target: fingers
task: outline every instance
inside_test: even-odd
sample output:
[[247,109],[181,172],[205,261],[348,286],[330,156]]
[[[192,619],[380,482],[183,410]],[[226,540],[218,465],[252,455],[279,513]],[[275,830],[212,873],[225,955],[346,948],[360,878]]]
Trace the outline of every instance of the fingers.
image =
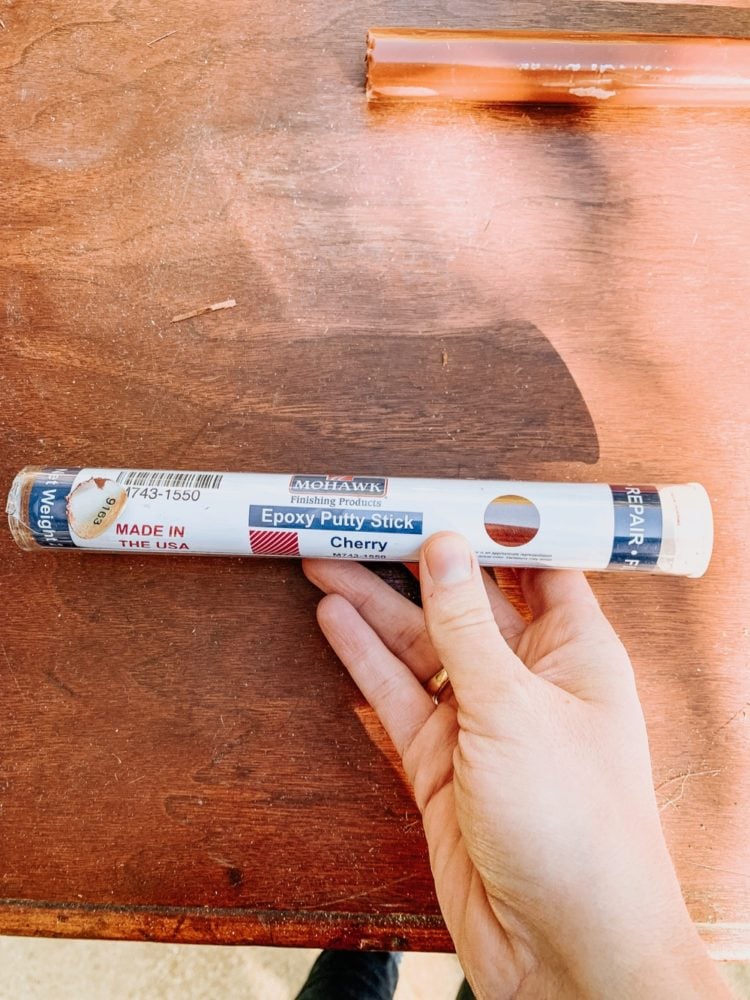
[[355,562],[337,562],[333,560],[303,560],[303,569],[309,580],[326,593],[338,593],[356,608],[362,618],[375,630],[392,653],[407,664],[421,681],[425,681],[439,670],[441,665],[427,634],[423,611],[366,568]]
[[375,632],[348,601],[340,595],[330,595],[323,598],[318,607],[318,620],[324,635],[347,669],[364,696],[376,712],[401,757],[435,708],[431,699],[410,669],[388,650]]
[[584,574],[578,570],[521,569],[519,575],[524,598],[535,618],[555,607],[564,604],[574,605],[578,608],[589,610],[593,607],[599,608],[598,602]]
[[509,601],[499,587],[493,575],[486,570],[482,570],[481,575],[490,604],[494,618],[503,636],[511,649],[515,652],[518,642],[526,627],[526,622]]
[[[579,698],[590,701],[616,701],[621,707],[629,699],[637,699],[633,670],[627,653],[601,608],[583,573],[571,570],[525,570],[521,570],[521,583],[525,598],[537,622],[533,627],[536,640],[536,649],[521,649],[528,665],[535,673]],[[556,652],[554,658],[548,657],[551,651]]]
[[459,704],[465,710],[479,713],[484,705],[513,691],[514,687],[527,683],[530,676],[503,639],[493,615],[483,578],[474,554],[463,536],[444,532],[432,536],[422,548],[420,570],[424,612],[429,635],[440,659],[448,672]]
[[[345,597],[377,632],[391,651],[409,665],[421,680],[425,681],[440,669],[441,665],[428,636],[422,611],[358,562],[305,559],[302,565],[308,579],[326,593],[338,593]],[[491,574],[483,570],[481,575],[496,622],[507,642],[514,651],[527,623],[505,597]],[[404,565],[419,579],[418,567],[413,564]]]

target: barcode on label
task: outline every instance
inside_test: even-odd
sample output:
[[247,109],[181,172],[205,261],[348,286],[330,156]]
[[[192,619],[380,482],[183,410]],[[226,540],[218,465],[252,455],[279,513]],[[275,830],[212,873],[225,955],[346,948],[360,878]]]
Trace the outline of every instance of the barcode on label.
[[136,488],[149,487],[157,487],[195,489],[218,489],[221,485],[223,474],[206,473],[146,471],[126,470],[119,473],[116,480],[126,486],[131,486]]

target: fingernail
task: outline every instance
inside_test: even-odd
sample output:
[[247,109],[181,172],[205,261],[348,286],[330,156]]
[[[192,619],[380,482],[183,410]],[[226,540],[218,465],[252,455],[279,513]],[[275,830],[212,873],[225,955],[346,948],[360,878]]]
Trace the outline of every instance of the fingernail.
[[467,581],[471,577],[473,569],[471,549],[462,538],[454,535],[442,535],[428,542],[425,551],[425,558],[430,575],[435,582],[442,584],[452,584]]

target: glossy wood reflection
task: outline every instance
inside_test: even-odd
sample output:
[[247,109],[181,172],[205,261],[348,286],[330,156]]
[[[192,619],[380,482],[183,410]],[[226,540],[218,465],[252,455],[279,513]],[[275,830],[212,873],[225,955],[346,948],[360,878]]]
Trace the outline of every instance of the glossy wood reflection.
[[537,104],[556,103],[589,106],[605,103],[612,106],[750,107],[750,39],[634,34],[527,31],[459,31],[443,29],[372,28],[367,35],[367,95],[372,102],[379,99]]

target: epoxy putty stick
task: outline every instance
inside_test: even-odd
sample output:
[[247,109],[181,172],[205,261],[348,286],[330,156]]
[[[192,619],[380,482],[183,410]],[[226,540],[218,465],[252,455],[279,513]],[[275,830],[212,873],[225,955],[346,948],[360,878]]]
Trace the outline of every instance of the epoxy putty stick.
[[7,507],[12,535],[23,549],[81,548],[90,551],[305,557],[368,560],[415,561],[426,537],[445,529],[464,533],[482,565],[600,570],[634,570],[700,577],[706,570],[712,550],[712,510],[705,490],[698,484],[655,486],[400,478],[367,475],[273,474],[90,468],[25,468],[13,481]]

